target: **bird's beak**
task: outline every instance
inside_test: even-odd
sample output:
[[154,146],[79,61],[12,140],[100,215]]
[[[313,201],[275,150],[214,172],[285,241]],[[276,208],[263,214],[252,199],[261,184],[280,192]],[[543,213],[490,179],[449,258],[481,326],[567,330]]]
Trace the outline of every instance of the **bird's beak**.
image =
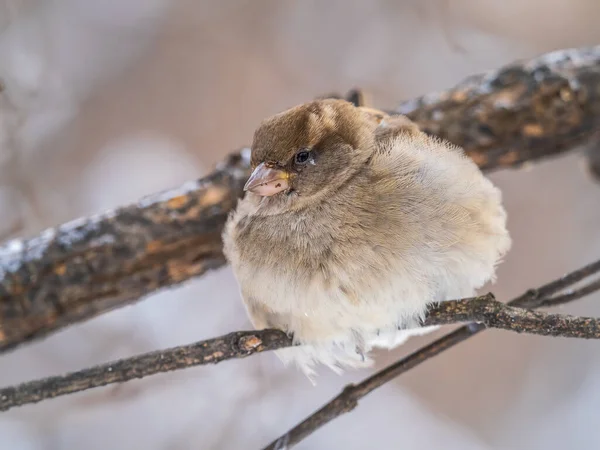
[[284,170],[266,166],[265,163],[260,163],[254,170],[244,187],[244,191],[249,191],[258,195],[265,196],[271,196],[276,194],[289,188],[289,173]]

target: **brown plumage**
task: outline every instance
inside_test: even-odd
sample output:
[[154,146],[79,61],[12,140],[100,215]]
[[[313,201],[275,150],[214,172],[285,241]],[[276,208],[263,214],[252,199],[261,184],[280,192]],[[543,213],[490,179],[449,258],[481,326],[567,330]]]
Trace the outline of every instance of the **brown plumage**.
[[379,111],[358,107],[342,100],[319,100],[296,107],[265,120],[255,132],[251,160],[254,171],[246,186],[248,192],[229,219],[224,232],[225,251],[241,287],[241,293],[254,326],[258,328],[275,327],[293,333],[295,341],[305,345],[277,352],[286,361],[295,361],[309,376],[316,361],[337,369],[344,366],[360,366],[369,362],[366,353],[374,346],[390,347],[400,344],[410,333],[405,330],[417,326],[429,303],[469,296],[494,276],[495,266],[511,245],[500,193],[460,149],[420,132],[417,126],[404,116],[389,116]]

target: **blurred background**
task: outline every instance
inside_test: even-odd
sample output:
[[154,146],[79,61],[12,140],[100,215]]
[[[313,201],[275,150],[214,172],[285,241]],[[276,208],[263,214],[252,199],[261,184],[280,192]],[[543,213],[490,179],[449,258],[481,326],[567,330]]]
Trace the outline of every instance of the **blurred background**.
[[[375,107],[390,108],[406,99],[454,85],[468,75],[559,48],[599,44],[600,1],[592,0],[429,0],[331,1],[65,0],[0,0],[0,76],[7,90],[0,97],[0,240],[34,234],[46,227],[123,204],[205,174],[230,151],[249,142],[260,119],[321,94],[361,87],[371,94]],[[600,448],[600,346],[594,342],[524,336],[490,330],[406,374],[363,400],[359,408],[322,429],[299,445],[298,449],[527,449]],[[323,369],[315,388],[296,370],[284,368],[273,354],[158,376],[23,407],[0,414],[0,448],[13,450],[112,449],[259,449],[339,392],[347,382],[364,378],[369,370],[339,377]],[[176,289],[155,294],[140,303],[106,315],[0,357],[0,386],[87,367],[101,362],[249,328],[231,271],[227,267]],[[504,300],[594,260],[600,256],[600,186],[587,177],[577,153],[525,169],[495,173],[490,177],[503,189],[514,246],[499,270],[494,292]],[[415,339],[393,352],[380,352],[376,357],[379,369],[433,337]],[[599,295],[563,308],[571,314],[600,315]]]

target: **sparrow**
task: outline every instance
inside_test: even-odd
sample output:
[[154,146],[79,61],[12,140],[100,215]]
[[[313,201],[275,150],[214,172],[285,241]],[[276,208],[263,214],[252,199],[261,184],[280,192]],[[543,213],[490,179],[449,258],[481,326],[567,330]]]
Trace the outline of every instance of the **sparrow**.
[[500,191],[484,176],[474,162],[458,147],[420,131],[419,127],[405,116],[388,114],[337,99],[323,99],[299,105],[264,120],[254,134],[250,158],[252,173],[244,188],[246,193],[228,219],[223,233],[224,252],[233,269],[250,319],[256,329],[277,328],[291,334],[296,345],[276,352],[285,363],[296,363],[312,380],[318,363],[337,371],[371,365],[369,353],[374,347],[393,348],[410,336],[431,330],[420,327],[428,306],[442,301],[473,296],[476,289],[495,278],[495,269],[511,245]]

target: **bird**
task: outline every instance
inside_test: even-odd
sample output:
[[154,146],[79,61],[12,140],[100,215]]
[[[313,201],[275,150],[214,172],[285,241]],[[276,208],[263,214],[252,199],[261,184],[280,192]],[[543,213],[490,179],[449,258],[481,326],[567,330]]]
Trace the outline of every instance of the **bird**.
[[460,147],[425,133],[406,116],[355,105],[343,99],[319,99],[287,109],[263,120],[255,131],[250,152],[251,174],[244,187],[245,194],[228,218],[223,233],[224,253],[232,268],[247,312],[255,329],[279,328],[293,337],[294,346],[275,351],[285,365],[294,364],[313,381],[317,366],[324,365],[338,373],[374,364],[370,354],[374,348],[394,348],[411,336],[427,333],[436,327],[421,327],[428,307],[443,301],[470,297],[488,281],[495,281],[496,268],[512,245],[501,193]]

